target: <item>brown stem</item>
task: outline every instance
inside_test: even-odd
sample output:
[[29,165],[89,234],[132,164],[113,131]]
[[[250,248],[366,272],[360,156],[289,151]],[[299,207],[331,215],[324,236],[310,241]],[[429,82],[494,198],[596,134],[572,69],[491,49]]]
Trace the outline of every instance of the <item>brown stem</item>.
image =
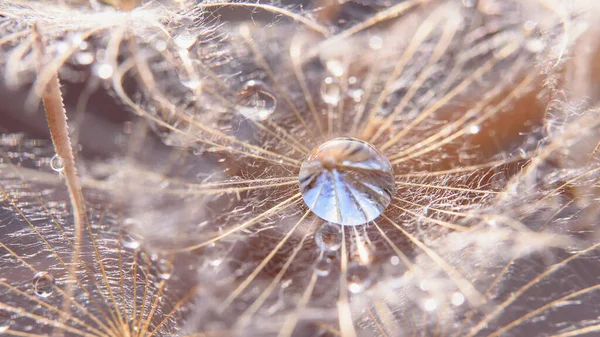
[[[63,174],[68,191],[74,218],[74,250],[70,268],[76,268],[81,247],[82,235],[82,222],[86,216],[85,211],[85,207],[80,180],[78,175],[68,130],[66,111],[64,107],[62,94],[60,88],[60,83],[57,74],[54,75],[41,95],[51,137],[56,153],[62,160],[64,164]],[[43,68],[44,43],[37,25],[33,25],[33,33],[35,37],[35,44],[40,62],[39,69]],[[63,311],[68,312],[73,291],[71,283],[67,288],[66,294],[63,305]]]

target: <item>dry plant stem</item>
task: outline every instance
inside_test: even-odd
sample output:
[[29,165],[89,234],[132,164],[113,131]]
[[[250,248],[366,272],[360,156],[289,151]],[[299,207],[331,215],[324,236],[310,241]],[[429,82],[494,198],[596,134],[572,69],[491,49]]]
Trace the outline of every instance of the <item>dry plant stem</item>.
[[[77,265],[77,260],[81,249],[82,233],[82,222],[85,216],[84,202],[79,178],[76,167],[68,130],[66,111],[63,104],[63,100],[58,77],[56,73],[49,82],[41,96],[46,116],[51,137],[56,153],[62,160],[64,164],[63,174],[68,191],[74,218],[74,250],[71,263],[71,268],[75,269]],[[39,56],[43,55],[44,50],[42,38],[36,26],[33,30],[36,40],[36,45]],[[63,311],[68,313],[73,289],[69,285],[63,306]]]

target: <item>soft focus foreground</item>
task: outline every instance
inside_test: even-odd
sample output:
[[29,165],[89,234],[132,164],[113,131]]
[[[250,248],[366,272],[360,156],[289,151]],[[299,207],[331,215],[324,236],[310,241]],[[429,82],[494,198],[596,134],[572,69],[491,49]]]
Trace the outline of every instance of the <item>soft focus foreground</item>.
[[[3,82],[0,130],[0,335],[10,336],[146,337],[151,336],[595,336],[600,334],[599,191],[600,117],[596,106],[600,97],[597,10],[593,1],[527,0],[441,0],[355,1],[292,4],[287,2],[29,2],[0,2],[0,58]],[[327,147],[338,136],[371,146]],[[323,193],[340,181],[347,193]],[[69,126],[67,135],[63,118],[63,98]],[[310,150],[328,148],[326,156]],[[322,177],[309,185],[307,177]]]

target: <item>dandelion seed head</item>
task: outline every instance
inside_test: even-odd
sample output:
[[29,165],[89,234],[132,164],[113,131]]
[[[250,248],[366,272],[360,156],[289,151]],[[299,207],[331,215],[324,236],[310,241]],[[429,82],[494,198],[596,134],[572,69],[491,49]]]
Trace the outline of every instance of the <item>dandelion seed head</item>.
[[[22,303],[21,290],[31,292],[31,270],[52,272],[57,284],[54,293],[43,300],[54,308],[40,307],[48,321],[18,313],[15,331],[65,328],[56,324],[65,312],[86,325],[66,319],[65,326],[103,335],[124,315],[127,331],[152,335],[316,335],[327,330],[344,335],[384,335],[413,330],[459,336],[522,334],[529,328],[554,334],[597,325],[593,319],[564,327],[547,312],[534,312],[545,304],[564,314],[569,306],[554,308],[553,301],[582,291],[593,300],[584,278],[562,267],[578,261],[593,269],[595,235],[598,128],[593,107],[580,97],[596,97],[586,71],[566,69],[588,20],[559,2],[473,1],[342,2],[318,7],[287,7],[273,3],[222,2],[145,4],[126,13],[110,7],[5,3],[0,8],[9,31],[25,36],[36,23],[48,55],[40,58],[26,39],[11,38],[0,52],[3,74],[15,86],[34,83],[31,96],[37,100],[54,74],[60,75],[74,140],[82,147],[77,156],[90,230],[83,228],[84,249],[77,253],[69,196],[57,174],[47,166],[54,153],[22,137],[2,137],[0,175],[2,210],[0,264],[12,271],[0,290],[3,303]],[[311,155],[311,151],[340,138],[371,145],[386,162],[383,187],[370,173],[345,186],[346,206],[332,218],[318,214],[316,208],[334,210],[332,193],[311,203],[303,191],[302,178],[343,172],[342,165],[369,162],[342,155]],[[95,112],[94,95],[107,91],[120,106]],[[355,201],[379,189],[385,192],[362,207],[375,207],[367,218]],[[565,77],[582,84],[575,98]],[[307,175],[305,165],[312,161],[320,166]],[[513,316],[524,319],[510,326]],[[351,199],[352,187],[360,193]]]

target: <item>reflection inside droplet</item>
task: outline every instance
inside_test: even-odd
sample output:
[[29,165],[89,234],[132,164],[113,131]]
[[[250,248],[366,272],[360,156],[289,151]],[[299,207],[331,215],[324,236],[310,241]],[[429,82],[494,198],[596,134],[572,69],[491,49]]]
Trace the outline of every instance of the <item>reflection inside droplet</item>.
[[337,138],[326,142],[312,150],[306,160],[302,164],[299,175],[300,188],[304,201],[313,213],[325,220],[333,223],[348,226],[362,225],[379,217],[391,201],[394,190],[394,176],[392,167],[386,156],[369,143],[354,138]]
[[38,272],[33,279],[33,285],[35,294],[40,297],[45,298],[49,296],[53,293],[55,280],[51,274],[47,272]]

